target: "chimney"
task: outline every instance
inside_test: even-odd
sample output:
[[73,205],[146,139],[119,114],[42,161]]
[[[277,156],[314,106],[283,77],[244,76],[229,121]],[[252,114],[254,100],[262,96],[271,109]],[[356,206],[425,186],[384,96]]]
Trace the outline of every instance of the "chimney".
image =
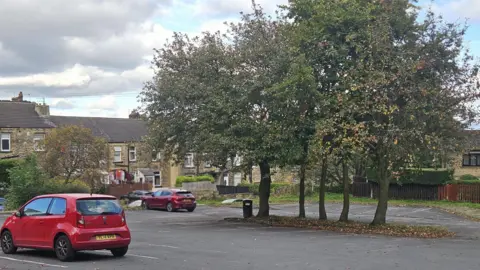
[[41,104],[35,103],[35,111],[41,116],[49,116],[50,114],[49,105],[43,104]]
[[130,119],[140,119],[141,115],[140,114],[137,110],[134,110],[130,113],[129,118]]
[[20,91],[18,96],[17,97],[13,97],[12,100],[12,101],[23,102],[23,95],[22,91]]

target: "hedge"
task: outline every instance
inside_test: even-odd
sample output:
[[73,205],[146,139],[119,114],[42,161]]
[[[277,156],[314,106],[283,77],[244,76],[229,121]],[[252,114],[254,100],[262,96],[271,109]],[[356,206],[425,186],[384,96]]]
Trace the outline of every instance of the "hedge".
[[[424,168],[420,169],[407,169],[399,173],[399,177],[397,181],[393,181],[390,183],[407,184],[430,185],[442,185],[453,181],[454,177],[453,178],[454,171],[449,169],[441,169]],[[367,180],[373,182],[377,182],[377,178],[376,173],[373,169],[367,169]]]
[[[295,187],[292,184],[283,182],[272,182],[270,185],[270,189],[271,193],[279,193],[284,189]],[[254,184],[246,183],[241,183],[237,186],[240,186],[249,187],[250,192],[254,194],[254,195],[258,195],[259,194],[259,190],[260,184],[258,183],[252,183]]]
[[183,182],[184,183],[195,182],[209,182],[214,183],[215,181],[215,179],[210,175],[200,175],[198,176],[178,176],[176,179],[175,187],[182,187]]
[[21,161],[18,159],[0,159],[0,187],[2,187],[4,188],[9,186],[10,184],[10,179],[9,175],[8,170],[16,166]]
[[461,175],[459,178],[459,180],[466,181],[464,180],[469,181],[478,181],[479,179],[479,178],[473,175],[469,174],[464,174],[466,175]]

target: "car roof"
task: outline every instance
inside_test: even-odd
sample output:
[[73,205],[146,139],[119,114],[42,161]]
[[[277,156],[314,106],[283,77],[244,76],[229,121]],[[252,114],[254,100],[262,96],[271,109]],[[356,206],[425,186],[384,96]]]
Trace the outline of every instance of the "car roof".
[[114,196],[103,194],[97,194],[79,193],[64,193],[60,194],[48,194],[37,196],[36,198],[55,197],[56,197],[76,199],[98,198],[109,198],[116,199],[116,197]]

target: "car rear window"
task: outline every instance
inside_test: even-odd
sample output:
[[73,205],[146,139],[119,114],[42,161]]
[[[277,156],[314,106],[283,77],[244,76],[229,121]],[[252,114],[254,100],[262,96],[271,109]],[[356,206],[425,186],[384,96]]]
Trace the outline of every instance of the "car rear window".
[[193,197],[193,194],[189,191],[179,191],[175,193],[178,194],[176,195],[187,197]]
[[122,213],[122,208],[119,203],[116,199],[106,199],[100,198],[102,199],[83,199],[77,200],[76,205],[77,211],[86,216],[91,215],[113,215]]

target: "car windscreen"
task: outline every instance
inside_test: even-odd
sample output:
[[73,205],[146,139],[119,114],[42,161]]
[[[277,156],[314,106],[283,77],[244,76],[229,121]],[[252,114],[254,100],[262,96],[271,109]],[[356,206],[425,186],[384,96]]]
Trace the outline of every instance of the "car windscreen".
[[113,215],[122,213],[122,208],[116,199],[101,198],[95,199],[81,199],[77,200],[76,205],[77,211],[83,215],[87,216],[92,215]]

